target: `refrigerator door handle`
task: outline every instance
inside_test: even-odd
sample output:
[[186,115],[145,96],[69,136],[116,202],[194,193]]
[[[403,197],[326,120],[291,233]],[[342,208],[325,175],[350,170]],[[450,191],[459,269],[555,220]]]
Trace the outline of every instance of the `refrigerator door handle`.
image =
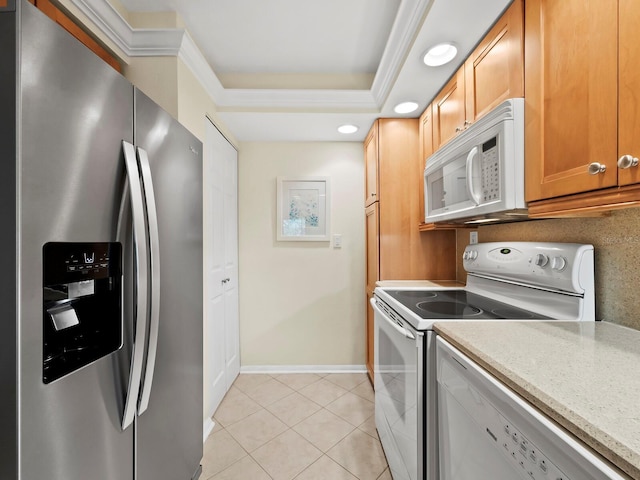
[[122,142],[131,203],[134,244],[134,261],[136,269],[135,287],[135,306],[134,315],[135,329],[132,353],[132,357],[122,423],[122,430],[126,429],[134,421],[140,388],[140,383],[144,361],[144,353],[146,342],[146,326],[148,314],[148,305],[147,301],[148,291],[148,247],[145,223],[145,214],[141,181],[134,146],[124,140]]
[[149,334],[146,365],[142,387],[138,405],[138,415],[144,413],[148,407],[152,385],[155,366],[158,340],[160,299],[160,266],[159,235],[156,206],[152,177],[147,152],[143,149],[137,146],[137,157],[141,174],[147,214],[147,220],[149,239],[150,261],[151,302],[149,316]]

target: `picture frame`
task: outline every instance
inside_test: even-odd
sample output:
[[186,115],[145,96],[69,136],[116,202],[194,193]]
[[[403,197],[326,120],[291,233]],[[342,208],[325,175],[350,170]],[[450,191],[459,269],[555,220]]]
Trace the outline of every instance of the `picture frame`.
[[330,178],[314,176],[292,177],[283,177],[277,176],[277,233],[276,237],[277,241],[330,241]]

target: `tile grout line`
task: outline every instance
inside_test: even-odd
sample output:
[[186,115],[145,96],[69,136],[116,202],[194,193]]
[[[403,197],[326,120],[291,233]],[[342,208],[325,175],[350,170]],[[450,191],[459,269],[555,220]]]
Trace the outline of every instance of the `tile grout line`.
[[[261,463],[254,457],[254,453],[269,443],[290,431],[300,436],[316,450],[320,452],[320,456],[307,465],[290,480],[295,479],[324,457],[337,465],[355,478],[359,478],[356,474],[329,456],[328,452],[356,431],[363,433],[379,442],[378,436],[373,436],[364,426],[374,415],[370,415],[356,425],[352,424],[353,420],[342,417],[339,412],[335,412],[327,408],[350,393],[362,401],[372,404],[373,402],[363,394],[353,391],[369,383],[367,378],[353,385],[347,385],[343,382],[335,382],[339,377],[331,377],[331,374],[320,377],[314,381],[301,386],[293,387],[274,376],[267,374],[265,380],[254,385],[250,383],[246,385],[233,385],[238,391],[247,397],[260,408],[242,418],[228,424],[224,425],[214,416],[215,422],[220,426],[215,433],[225,431],[241,448],[244,455],[211,476],[202,480],[213,479],[245,458],[249,456],[269,478],[273,478]],[[270,414],[286,427],[284,431],[280,432],[272,438],[256,447],[250,452],[228,428],[262,411]],[[296,431],[295,427],[317,414],[323,411],[339,419],[351,428],[347,433],[334,440],[332,444],[322,450],[307,438]],[[268,408],[281,401],[292,396],[296,393],[319,408],[314,412],[307,415],[290,425]],[[325,380],[344,391],[324,405],[301,392],[305,388],[318,383]],[[280,398],[263,405],[256,401],[253,390],[271,380],[275,380],[279,385],[293,390]],[[388,465],[376,478],[382,478],[388,470]]]

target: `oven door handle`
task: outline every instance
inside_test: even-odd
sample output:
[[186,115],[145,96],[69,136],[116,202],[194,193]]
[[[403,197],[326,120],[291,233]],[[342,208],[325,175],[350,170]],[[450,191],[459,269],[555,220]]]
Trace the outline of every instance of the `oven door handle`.
[[374,297],[370,301],[370,302],[375,312],[376,312],[391,326],[399,333],[408,338],[415,340],[416,337],[409,331],[392,320],[377,306]]

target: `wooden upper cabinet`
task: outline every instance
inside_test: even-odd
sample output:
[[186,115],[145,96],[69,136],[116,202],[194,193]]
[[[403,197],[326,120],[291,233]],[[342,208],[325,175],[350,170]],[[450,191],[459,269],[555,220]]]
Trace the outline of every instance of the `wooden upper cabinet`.
[[506,99],[524,97],[524,75],[523,0],[515,0],[491,29],[464,63],[466,101],[465,108],[467,121],[472,123]]
[[368,206],[377,201],[378,201],[378,122],[376,121],[371,128],[364,142],[365,164],[365,206]]
[[530,201],[549,198],[613,186],[617,185],[617,93],[618,21],[617,2],[611,1],[585,2],[581,0],[527,0],[525,15],[525,80],[526,88],[525,118],[526,200]]
[[417,173],[418,177],[419,207],[419,212],[418,223],[425,223],[424,186],[424,171],[426,164],[426,159],[430,157],[434,152],[433,131],[433,124],[432,105],[429,105],[421,115],[419,125],[420,149],[420,160],[418,163],[418,169]]
[[453,138],[466,127],[464,68],[460,68],[456,73],[442,89],[435,98],[432,104],[433,124],[433,146],[435,150]]
[[504,100],[524,96],[523,23],[523,0],[515,0],[489,31],[460,68],[435,98],[432,105],[433,113],[433,145],[435,151]]
[[[620,44],[619,53],[619,98],[618,157],[629,155],[634,159],[640,157],[640,41],[640,32],[637,27],[640,23],[640,2],[636,0],[619,0],[619,40]],[[640,182],[640,166],[634,166],[618,170],[618,183],[623,186]]]

